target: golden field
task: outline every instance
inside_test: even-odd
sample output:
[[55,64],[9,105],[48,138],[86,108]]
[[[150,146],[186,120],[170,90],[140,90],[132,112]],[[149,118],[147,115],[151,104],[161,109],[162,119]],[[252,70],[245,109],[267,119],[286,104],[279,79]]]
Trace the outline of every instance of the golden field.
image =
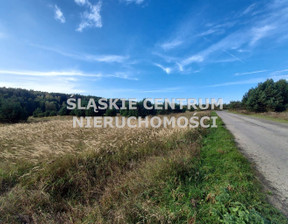
[[[152,180],[158,172],[164,172],[169,177],[167,162],[187,160],[182,154],[193,156],[200,136],[199,129],[179,128],[154,128],[150,127],[132,128],[73,128],[72,117],[60,118],[50,119],[33,119],[28,123],[23,123],[8,125],[1,125],[0,130],[0,143],[1,153],[0,158],[1,180],[1,209],[4,213],[2,222],[61,223],[85,222],[87,212],[92,214],[91,223],[100,222],[105,215],[105,209],[110,210],[108,204],[112,203],[111,198],[114,193],[118,191],[114,188],[115,184],[136,183],[132,180],[142,179],[139,183],[146,182],[152,184]],[[188,134],[195,133],[194,143],[189,140],[189,147],[187,147],[187,139],[182,137]],[[194,115],[188,112],[183,115],[189,118]],[[176,118],[184,114],[173,114]],[[118,219],[116,216],[109,221]],[[142,180],[145,175],[148,179]],[[121,211],[116,210],[114,214]],[[48,216],[50,221],[46,222]],[[139,176],[142,171],[143,175]],[[123,221],[124,217],[119,222]]]

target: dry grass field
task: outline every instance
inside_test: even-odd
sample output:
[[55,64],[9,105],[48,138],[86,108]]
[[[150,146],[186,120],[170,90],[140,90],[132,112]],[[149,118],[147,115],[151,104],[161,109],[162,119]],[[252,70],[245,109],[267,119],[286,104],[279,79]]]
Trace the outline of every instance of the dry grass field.
[[[126,127],[122,129],[112,128],[72,128],[72,118],[67,117],[61,118],[57,117],[46,119],[30,119],[28,123],[23,123],[0,126],[0,223],[70,224],[79,223],[103,224],[110,223],[218,223],[286,223],[284,217],[266,201],[246,159],[239,153],[232,137],[218,120],[219,129],[159,128],[130,128]],[[192,113],[172,115],[192,117]],[[199,115],[209,115],[210,111]]]
[[[127,127],[121,128],[73,128],[72,116],[60,119],[56,117],[57,118],[44,120],[45,119],[35,119],[27,123],[23,123],[8,125],[2,125],[0,128],[0,143],[1,151],[0,160],[2,165],[12,164],[21,161],[37,164],[39,162],[48,162],[56,158],[70,153],[74,154],[81,153],[85,151],[96,151],[103,150],[112,151],[127,146],[141,144],[145,144],[156,139],[168,138],[175,133],[186,131],[181,128],[151,128],[131,128]],[[193,113],[185,113],[187,117],[193,116]],[[176,117],[183,116],[178,114]]]
[[[186,140],[182,137],[192,130],[180,128],[127,128],[72,128],[72,118],[67,118],[60,119],[34,119],[29,122],[10,125],[1,125],[0,130],[0,143],[1,153],[0,157],[1,185],[1,209],[5,214],[4,219],[0,221],[5,222],[18,221],[22,222],[45,223],[48,215],[50,219],[49,223],[54,222],[74,223],[71,219],[81,220],[88,212],[81,209],[90,209],[90,203],[95,203],[96,198],[100,197],[105,190],[105,186],[111,181],[115,182],[127,172],[136,168],[141,163],[151,163],[150,159],[154,160],[156,156],[162,156],[175,149]],[[191,117],[193,113],[186,113],[185,116]],[[195,134],[196,140],[200,135]],[[191,131],[197,133],[199,129]],[[78,206],[83,207],[78,211]],[[60,204],[61,209],[57,211]]]

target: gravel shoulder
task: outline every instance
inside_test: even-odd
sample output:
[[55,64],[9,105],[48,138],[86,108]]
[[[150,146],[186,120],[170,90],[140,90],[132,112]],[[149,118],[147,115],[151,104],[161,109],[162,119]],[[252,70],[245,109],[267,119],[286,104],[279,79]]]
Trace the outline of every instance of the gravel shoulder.
[[288,218],[288,125],[262,119],[248,117],[244,115],[234,114],[223,111],[216,112],[221,117],[227,128],[235,137],[236,142],[238,143],[240,148],[243,152],[253,164],[255,166],[258,173],[258,177],[263,184],[264,188],[272,192],[272,193],[269,197],[270,202],[284,213]]

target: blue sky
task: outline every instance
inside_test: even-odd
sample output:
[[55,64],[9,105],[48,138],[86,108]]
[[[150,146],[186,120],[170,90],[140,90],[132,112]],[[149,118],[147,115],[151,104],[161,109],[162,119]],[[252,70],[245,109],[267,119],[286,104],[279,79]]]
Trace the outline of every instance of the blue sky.
[[276,80],[288,78],[288,2],[283,0],[266,0],[260,1],[238,0],[119,0],[10,0],[1,2],[0,13],[0,86],[25,88],[53,92],[90,94],[104,97],[133,98],[141,99],[146,97],[161,98],[223,98],[225,102],[232,100],[240,100],[248,89],[269,78]]

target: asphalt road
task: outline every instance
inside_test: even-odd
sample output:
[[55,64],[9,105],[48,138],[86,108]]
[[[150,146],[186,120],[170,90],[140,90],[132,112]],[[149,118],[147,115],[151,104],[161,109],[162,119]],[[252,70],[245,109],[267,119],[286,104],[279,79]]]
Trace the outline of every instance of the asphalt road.
[[249,116],[235,114],[223,111],[217,112],[217,113],[221,118],[230,132],[234,135],[237,143],[238,143],[241,150],[256,167],[258,173],[258,177],[263,184],[265,189],[271,191],[272,195],[269,198],[270,202],[276,206],[279,209],[288,217],[288,125],[256,118],[248,117]]

